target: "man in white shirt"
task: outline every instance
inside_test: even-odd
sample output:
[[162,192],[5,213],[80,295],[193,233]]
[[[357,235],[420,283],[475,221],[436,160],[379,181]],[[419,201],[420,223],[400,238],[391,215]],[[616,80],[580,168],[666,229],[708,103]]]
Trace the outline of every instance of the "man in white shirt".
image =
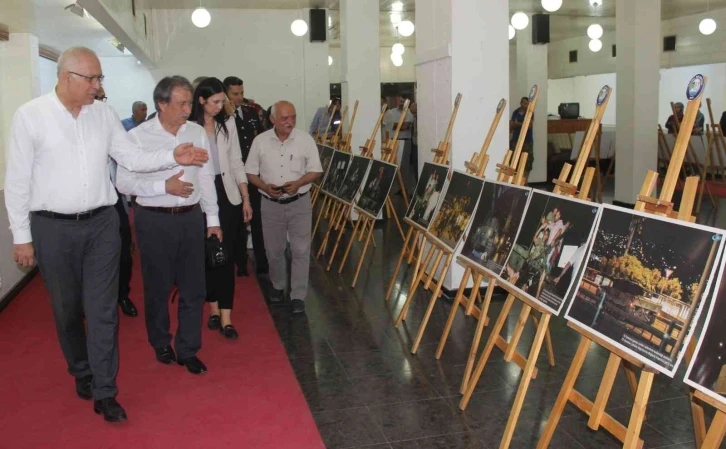
[[108,168],[108,157],[113,157],[120,165],[141,171],[170,167],[180,164],[203,164],[208,158],[207,152],[188,144],[145,153],[130,139],[113,108],[94,99],[103,79],[100,63],[94,52],[84,47],[74,47],[65,51],[58,60],[58,84],[53,92],[26,103],[17,110],[11,126],[7,152],[5,200],[14,241],[14,260],[23,267],[32,267],[36,258],[51,300],[60,345],[67,362],[69,373],[75,377],[76,393],[83,399],[94,399],[94,410],[110,422],[126,421],[126,414],[115,398],[118,392],[115,379],[118,369],[118,312],[117,308],[120,248],[119,219],[113,207],[117,199]]
[[272,106],[273,128],[261,134],[254,140],[246,166],[248,180],[259,189],[263,197],[261,207],[265,246],[269,265],[272,288],[269,301],[276,303],[281,301],[287,277],[285,252],[288,235],[292,258],[290,296],[292,300],[292,312],[298,314],[303,313],[305,309],[304,301],[308,287],[312,218],[312,208],[308,194],[311,184],[323,171],[315,142],[310,135],[295,128],[296,114],[294,105],[286,101],[281,101]]
[[[412,135],[414,118],[410,110],[406,110],[402,126],[398,136],[397,149],[397,163],[401,171],[401,175],[408,179],[413,178],[409,162],[412,143]],[[389,138],[393,139],[397,127],[403,113],[404,104],[407,98],[401,94],[396,97],[396,108],[390,109],[386,112],[384,120],[386,124]]]
[[[202,167],[174,168],[145,173],[134,173],[119,167],[117,187],[121,193],[136,195],[135,221],[144,285],[145,316],[148,338],[159,362],[169,365],[175,361],[193,374],[201,374],[207,371],[206,365],[195,356],[201,347],[202,310],[206,294],[205,273],[205,236],[203,232],[206,214],[207,237],[214,235],[222,242],[216,192],[214,183],[215,175],[212,163],[206,163]],[[188,121],[192,105],[192,84],[180,75],[163,78],[155,87],[153,96],[158,115],[130,131],[130,136],[147,152],[187,143],[209,150],[209,143],[205,130],[194,122]],[[178,325],[173,350],[171,343],[168,297],[175,283],[179,291]]]

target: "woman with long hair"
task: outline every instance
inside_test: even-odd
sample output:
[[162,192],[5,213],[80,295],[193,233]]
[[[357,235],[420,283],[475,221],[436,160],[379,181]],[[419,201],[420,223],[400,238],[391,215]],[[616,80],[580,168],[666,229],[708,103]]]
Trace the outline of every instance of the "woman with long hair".
[[[252,216],[252,209],[250,204],[244,165],[234,118],[226,113],[223,106],[227,100],[224,87],[220,80],[212,77],[201,81],[194,91],[192,112],[189,119],[204,127],[210,142],[210,154],[209,163],[212,163],[216,174],[215,183],[219,208],[219,215],[222,231],[222,244],[228,256],[232,254],[238,227],[243,225],[240,221],[248,222]],[[234,264],[229,260],[225,265],[212,269],[207,267],[206,276],[206,299],[210,304],[210,317],[207,324],[210,330],[219,330],[224,337],[234,340],[239,336],[231,321],[235,285]]]

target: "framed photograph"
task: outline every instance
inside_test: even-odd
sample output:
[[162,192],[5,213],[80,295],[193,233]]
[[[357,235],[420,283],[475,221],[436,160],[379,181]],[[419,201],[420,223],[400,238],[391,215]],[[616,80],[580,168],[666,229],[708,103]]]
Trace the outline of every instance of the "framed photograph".
[[322,148],[320,154],[320,158],[323,171],[323,174],[314,181],[314,184],[319,186],[323,184],[325,179],[327,176],[329,167],[335,150],[331,147],[320,145],[319,144],[319,148]]
[[418,182],[407,211],[404,216],[424,229],[428,228],[440,201],[449,170],[449,166],[426,162],[420,175]]
[[726,405],[726,326],[723,326],[723,318],[726,314],[726,284],[724,277],[724,272],[726,265],[726,260],[722,260],[721,265],[708,312],[695,352],[686,372],[685,383],[699,390],[708,396]]
[[466,230],[479,198],[484,182],[482,178],[473,176],[460,171],[454,171],[446,189],[443,199],[440,204],[428,229],[429,233],[453,251]]
[[332,193],[334,197],[343,202],[348,204],[352,202],[358,192],[359,192],[370,165],[371,159],[363,156],[354,156],[343,181],[338,188]]
[[383,206],[395,179],[397,169],[397,165],[378,160],[372,160],[363,188],[357,203],[358,208],[374,217],[378,216]]
[[488,272],[494,276],[498,276],[501,271],[514,243],[528,203],[531,196],[531,189],[524,187],[492,181],[485,181],[471,225],[460,255],[473,265]]
[[724,231],[603,204],[603,209],[576,293],[566,313],[566,318],[602,338],[651,367],[671,377],[675,374],[703,306],[703,299],[709,291],[723,247]]
[[559,315],[569,291],[575,283],[578,271],[587,251],[600,211],[600,205],[536,190],[532,193],[516,239],[500,275],[502,281],[518,290],[528,298],[544,307],[555,315]]
[[322,190],[327,193],[330,194],[337,191],[342,185],[344,180],[352,157],[351,153],[344,152],[335,150],[328,168],[328,173],[322,185]]

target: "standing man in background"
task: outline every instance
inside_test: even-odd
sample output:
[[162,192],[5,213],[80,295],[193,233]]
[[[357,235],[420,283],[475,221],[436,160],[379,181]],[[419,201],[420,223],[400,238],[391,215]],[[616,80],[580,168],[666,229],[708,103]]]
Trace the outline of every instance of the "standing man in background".
[[[224,79],[223,84],[232,110],[227,112],[235,118],[235,122],[238,132],[242,160],[246,164],[248,159],[253,140],[264,131],[263,124],[254,108],[245,104],[243,82],[239,77],[230,76]],[[269,269],[265,250],[261,212],[261,196],[258,188],[249,183],[248,188],[253,214],[250,224],[256,267],[256,273],[258,277],[267,276]],[[239,226],[234,252],[234,262],[237,266],[237,276],[248,276],[247,265],[248,258],[247,249],[248,234],[246,222],[242,221]]]
[[[514,150],[520,136],[524,120],[529,104],[529,97],[522,97],[520,101],[520,107],[513,112],[510,121],[510,131],[512,135],[510,142],[510,150]],[[525,138],[522,151],[528,153],[528,156],[525,168],[525,176],[527,176],[531,170],[533,165],[533,118],[531,118],[529,126]]]
[[127,132],[129,131],[142,123],[146,120],[147,112],[147,106],[144,102],[140,101],[135,101],[132,105],[132,116],[122,120],[122,124]]
[[266,252],[270,265],[270,278],[272,285],[270,301],[277,304],[282,301],[287,278],[285,253],[289,237],[292,260],[290,294],[293,314],[302,314],[305,310],[304,302],[308,288],[312,219],[312,206],[308,195],[310,184],[322,174],[322,168],[315,142],[310,135],[296,129],[296,112],[293,103],[281,101],[274,104],[271,113],[274,127],[258,136],[253,142],[246,167],[249,182],[259,189],[263,197],[261,209]]
[[339,97],[331,97],[329,106],[327,108],[321,107],[317,109],[309,130],[311,136],[314,136],[319,128],[321,133],[324,133],[329,121],[334,108],[336,108],[330,128],[328,131],[328,135],[324,141],[327,141],[328,137],[333,135],[340,124],[341,118],[341,113],[340,109],[341,101]]
[[[404,120],[398,136],[397,149],[397,163],[401,170],[402,176],[411,177],[410,160],[411,158],[410,154],[412,143],[412,136],[414,117],[410,110],[406,110]],[[390,109],[386,112],[384,119],[390,139],[394,139],[394,133],[403,113],[405,101],[410,98],[406,95],[400,94],[395,97],[396,108]],[[403,166],[403,161],[407,162]]]

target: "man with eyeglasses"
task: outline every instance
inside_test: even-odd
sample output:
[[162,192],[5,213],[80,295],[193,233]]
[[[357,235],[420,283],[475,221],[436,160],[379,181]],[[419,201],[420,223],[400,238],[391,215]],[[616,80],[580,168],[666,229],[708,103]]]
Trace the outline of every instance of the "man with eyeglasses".
[[21,267],[30,268],[36,260],[50,297],[60,345],[67,362],[69,373],[74,376],[77,395],[86,400],[94,399],[93,410],[110,422],[124,421],[128,416],[115,398],[118,392],[116,381],[118,366],[118,312],[117,307],[120,251],[119,218],[112,206],[118,201],[107,166],[109,154],[122,166],[139,171],[150,171],[182,165],[203,165],[208,159],[207,151],[185,142],[173,148],[163,146],[152,152],[143,152],[122,127],[118,116],[109,105],[94,101],[103,79],[100,63],[94,52],[86,47],[72,47],[60,55],[57,68],[58,82],[53,92],[30,101],[18,109],[11,125],[7,155],[5,198],[14,244],[14,259]]

